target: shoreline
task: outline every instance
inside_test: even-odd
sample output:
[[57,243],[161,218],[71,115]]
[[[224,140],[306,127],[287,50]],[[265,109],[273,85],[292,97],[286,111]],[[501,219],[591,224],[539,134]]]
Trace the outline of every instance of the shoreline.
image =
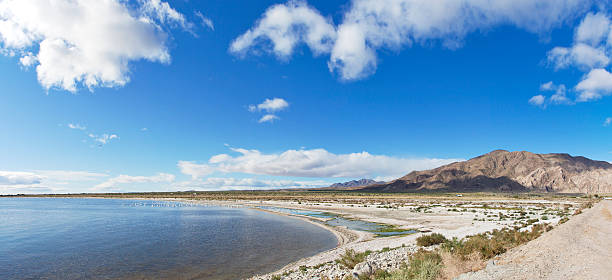
[[[336,237],[337,247],[292,262],[272,272],[244,278],[250,280],[266,280],[287,279],[291,280],[314,279],[344,279],[359,272],[358,267],[352,268],[344,267],[336,262],[349,249],[357,253],[370,252],[359,264],[390,271],[399,269],[410,260],[410,256],[420,249],[431,250],[416,245],[416,238],[426,233],[437,233],[449,238],[462,238],[498,229],[518,227],[529,230],[532,224],[558,224],[570,214],[577,210],[584,200],[576,199],[513,199],[506,197],[500,197],[496,199],[452,198],[438,198],[374,199],[367,197],[343,199],[331,195],[309,200],[289,199],[259,199],[255,197],[244,199],[208,199],[184,197],[105,197],[94,196],[81,198],[98,198],[178,202],[200,205],[227,207],[241,207],[299,219],[328,230]],[[374,233],[348,228],[342,224],[341,226],[324,224],[327,218],[263,209],[264,207],[323,212],[337,215],[346,220],[355,220],[388,225],[401,230],[414,229],[419,232],[407,235],[385,236],[375,236]]]

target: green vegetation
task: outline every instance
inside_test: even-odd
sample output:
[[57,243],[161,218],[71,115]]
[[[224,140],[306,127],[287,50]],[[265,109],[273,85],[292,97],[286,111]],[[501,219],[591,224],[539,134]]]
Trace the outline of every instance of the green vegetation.
[[368,255],[372,253],[371,251],[367,251],[359,253],[357,253],[352,249],[347,249],[340,259],[336,260],[336,262],[345,267],[349,269],[353,269],[357,264],[363,262]]
[[447,241],[447,240],[442,234],[436,233],[432,233],[434,234],[425,235],[418,237],[416,240],[418,246],[425,246],[425,247],[443,243]]
[[478,253],[485,261],[495,256],[505,252],[509,249],[530,241],[540,236],[547,228],[541,224],[537,224],[532,227],[531,231],[521,231],[517,229],[510,229],[506,228],[501,230],[494,230],[490,232],[476,235],[459,240],[455,238],[444,243],[441,248],[464,259],[468,256],[474,253]]
[[383,280],[433,280],[437,278],[443,266],[441,255],[436,252],[421,250],[410,257],[410,265],[402,267],[401,269],[390,273],[379,271],[368,279]]

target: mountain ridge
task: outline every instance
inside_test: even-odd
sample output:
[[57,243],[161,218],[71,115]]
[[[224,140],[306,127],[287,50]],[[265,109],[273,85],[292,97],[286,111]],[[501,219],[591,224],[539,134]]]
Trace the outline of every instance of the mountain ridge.
[[364,191],[399,192],[437,191],[475,192],[482,191],[505,192],[544,192],[567,193],[612,193],[612,166],[609,162],[592,160],[581,156],[573,156],[563,153],[538,154],[525,151],[517,151],[495,150],[489,153],[465,161],[453,163],[429,170],[412,172],[391,182],[369,186],[360,190]]

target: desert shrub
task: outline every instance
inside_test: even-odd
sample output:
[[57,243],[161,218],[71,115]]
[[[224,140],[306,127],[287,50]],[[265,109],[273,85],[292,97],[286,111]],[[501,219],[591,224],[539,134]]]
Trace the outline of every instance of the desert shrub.
[[531,231],[521,231],[516,228],[512,229],[493,230],[493,231],[468,237],[461,240],[454,238],[443,243],[440,247],[446,251],[455,254],[463,259],[474,253],[478,253],[485,260],[505,252],[509,249],[532,240],[540,236],[547,228],[547,226],[538,224],[532,226]]
[[418,246],[429,246],[443,243],[448,240],[441,234],[437,233],[432,233],[434,234],[425,235],[418,237],[416,240]]
[[432,280],[437,278],[443,266],[442,263],[442,258],[439,253],[421,250],[410,257],[410,264],[404,266],[400,269],[389,273],[380,273],[380,275],[375,275],[374,280]]
[[569,219],[568,217],[564,217],[560,219],[558,223],[558,224],[562,224],[568,221]]
[[349,269],[353,269],[357,264],[363,262],[367,256],[372,252],[370,250],[361,253],[357,253],[352,249],[347,249],[343,255],[341,255],[340,259],[336,260],[336,262]]
[[274,280],[281,280],[282,279],[280,275],[273,275],[271,279]]

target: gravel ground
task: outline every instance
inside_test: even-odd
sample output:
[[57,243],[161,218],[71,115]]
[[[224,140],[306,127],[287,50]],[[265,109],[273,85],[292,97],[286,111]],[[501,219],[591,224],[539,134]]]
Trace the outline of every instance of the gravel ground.
[[567,222],[546,233],[539,238],[524,245],[516,248],[490,262],[488,266],[483,270],[476,272],[464,274],[457,278],[461,280],[470,279],[602,279],[612,279],[612,200],[604,200],[597,204],[593,208],[585,210],[582,214],[573,217]]

